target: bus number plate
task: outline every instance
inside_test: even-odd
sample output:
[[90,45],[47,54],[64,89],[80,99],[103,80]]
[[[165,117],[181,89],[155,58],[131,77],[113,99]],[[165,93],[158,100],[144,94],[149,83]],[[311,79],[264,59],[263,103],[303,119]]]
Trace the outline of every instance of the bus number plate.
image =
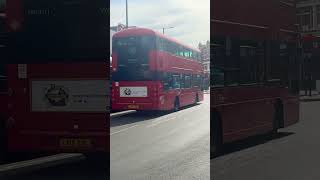
[[131,109],[138,109],[139,107],[139,105],[128,105],[128,108]]
[[61,139],[60,142],[60,147],[67,148],[76,148],[78,147],[87,148],[91,147],[91,140],[89,139]]

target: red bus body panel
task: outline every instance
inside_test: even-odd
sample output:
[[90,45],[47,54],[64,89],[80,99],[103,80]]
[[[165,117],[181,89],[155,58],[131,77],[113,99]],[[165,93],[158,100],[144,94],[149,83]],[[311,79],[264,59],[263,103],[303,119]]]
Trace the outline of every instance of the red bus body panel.
[[[8,87],[13,90],[13,95],[9,97],[9,103],[11,107],[9,110],[9,116],[11,119],[9,130],[9,151],[24,151],[65,152],[105,152],[109,151],[109,113],[106,106],[104,112],[88,112],[84,111],[70,112],[33,112],[31,107],[32,101],[31,88],[31,81],[36,80],[96,80],[94,79],[108,80],[109,67],[108,63],[82,63],[66,64],[53,63],[51,64],[31,64],[27,65],[27,79],[19,79],[17,75],[17,65],[9,65],[8,72]],[[63,138],[91,139],[91,147],[68,148],[60,147],[59,141]]]
[[230,142],[259,134],[263,134],[271,131],[273,127],[273,121],[275,109],[274,105],[278,98],[282,100],[284,107],[284,127],[297,123],[299,120],[299,99],[295,96],[289,96],[288,89],[280,87],[250,86],[246,87],[234,87],[211,89],[211,108],[218,112],[222,115],[223,123],[223,140],[225,143]]
[[[252,136],[272,131],[275,108],[274,105],[279,98],[283,105],[284,128],[299,121],[299,96],[295,94],[290,93],[288,88],[279,86],[257,85],[247,85],[249,86],[221,87],[213,87],[211,90],[211,113],[216,112],[220,114],[222,121],[223,143],[231,142]],[[285,1],[275,0],[262,1],[250,0],[237,1],[231,0],[214,0],[212,19],[213,36],[224,36],[254,39],[258,41],[274,41],[297,42],[297,33],[295,9],[295,2],[289,0]]]
[[[113,82],[112,89],[112,108],[115,110],[171,110],[173,109],[175,97],[180,97],[180,106],[186,106],[194,103],[197,92],[200,100],[198,101],[203,101],[203,93],[192,88],[188,89],[178,90],[173,90],[163,91],[162,87],[161,82],[157,81],[122,81],[120,82]],[[148,97],[120,97],[120,87],[147,87],[148,93]]]
[[[194,87],[176,90],[177,89],[168,90],[164,91],[162,87],[162,82],[158,81],[122,81],[118,82],[113,82],[112,89],[112,110],[125,110],[129,109],[138,110],[172,110],[174,107],[174,102],[176,97],[180,98],[180,107],[194,104],[197,96],[199,101],[203,101],[203,93],[200,89],[200,87]],[[155,50],[151,50],[149,53],[149,70],[153,72],[168,72],[181,74],[182,73],[204,75],[203,66],[199,62],[172,55],[166,52]],[[142,28],[134,28],[132,29],[124,30],[115,34],[112,38],[122,37],[147,35],[156,36],[164,38],[172,42],[179,43],[178,41],[151,30]],[[140,86],[147,87],[148,91],[148,97],[120,97],[120,87],[142,87]],[[117,71],[117,52],[112,52],[112,67],[113,71]],[[200,51],[185,45],[180,45],[183,46],[199,52]]]

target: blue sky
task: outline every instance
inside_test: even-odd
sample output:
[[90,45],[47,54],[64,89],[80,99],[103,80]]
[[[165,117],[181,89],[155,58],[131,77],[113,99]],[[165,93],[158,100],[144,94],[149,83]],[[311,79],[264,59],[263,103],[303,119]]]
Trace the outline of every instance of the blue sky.
[[[210,39],[210,0],[128,0],[129,10],[129,25],[134,26],[150,28],[162,32],[162,27],[175,27],[172,29],[166,29],[165,34],[191,46],[196,47],[200,41],[203,43]],[[111,9],[111,13],[110,17],[112,26],[121,23],[125,24],[125,0],[110,0]]]

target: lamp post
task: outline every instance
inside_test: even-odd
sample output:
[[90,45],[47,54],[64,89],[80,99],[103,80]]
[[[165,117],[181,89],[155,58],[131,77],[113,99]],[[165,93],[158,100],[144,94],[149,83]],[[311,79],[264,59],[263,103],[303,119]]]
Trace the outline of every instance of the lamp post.
[[128,0],[126,0],[126,28],[128,28]]
[[175,27],[166,27],[168,28],[163,27],[162,29],[163,31],[163,35],[164,33],[165,28],[166,29],[171,29]]

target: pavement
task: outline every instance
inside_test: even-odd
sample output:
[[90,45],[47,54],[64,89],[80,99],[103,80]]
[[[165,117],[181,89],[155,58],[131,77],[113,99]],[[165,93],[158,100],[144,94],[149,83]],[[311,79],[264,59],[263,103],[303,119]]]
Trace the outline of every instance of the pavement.
[[195,106],[192,106],[175,113],[133,113],[126,115],[111,118],[111,145],[110,176],[112,180],[151,180],[160,180],[165,179],[174,180],[203,179],[205,180],[210,179],[210,162],[209,158],[210,130],[210,97],[207,93],[205,96],[205,101]]
[[308,102],[311,101],[320,101],[320,93],[317,91],[312,91],[311,93],[311,97],[309,94],[309,90],[307,94],[307,96],[304,91],[301,91],[300,94],[300,101]]
[[283,179],[296,180],[300,180],[304,179],[309,180],[316,180],[320,179],[319,167],[320,137],[319,129],[320,125],[319,119],[320,115],[319,106],[320,108],[320,102],[316,101],[312,102],[301,102],[301,114],[299,123],[290,127],[281,130],[279,134],[275,137],[263,136],[252,138],[236,144],[232,144],[227,147],[227,152],[223,155],[211,160],[211,179],[218,180],[279,180]]

